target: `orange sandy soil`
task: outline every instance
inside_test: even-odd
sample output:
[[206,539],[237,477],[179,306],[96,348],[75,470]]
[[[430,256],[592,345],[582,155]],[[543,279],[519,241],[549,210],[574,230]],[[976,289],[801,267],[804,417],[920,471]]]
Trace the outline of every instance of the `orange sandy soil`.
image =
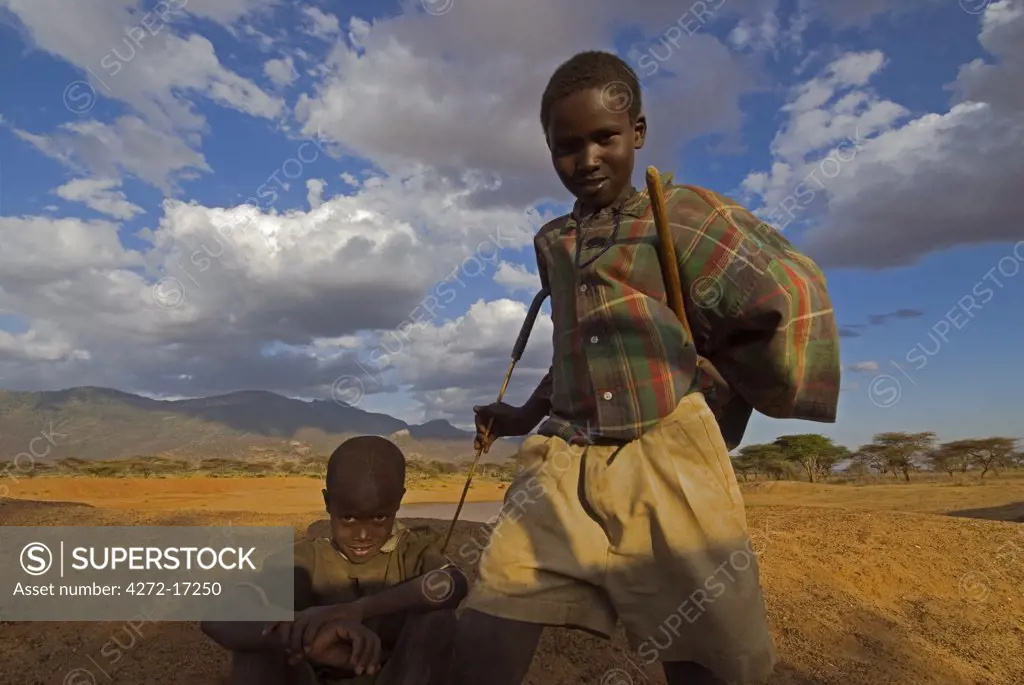
[[[1024,480],[1008,478],[959,487],[941,483],[857,487],[765,482],[746,487],[750,529],[757,542],[772,631],[781,660],[771,685],[1019,685],[1024,682],[1024,527],[1020,523],[949,516],[945,513],[975,508],[974,516],[1018,516],[1024,506]],[[0,520],[6,525],[292,525],[301,532],[319,515],[318,484],[311,479],[140,479],[42,479],[19,482],[11,494],[21,499],[0,501]],[[134,635],[124,623],[0,623],[0,682],[20,685],[165,684],[222,684],[228,657],[202,635],[194,623],[144,623]],[[547,630],[526,683],[541,684],[661,685],[664,681],[656,671],[638,671],[620,634],[610,644],[569,630]],[[445,501],[436,494],[453,491],[457,500],[459,479],[417,500]],[[453,544],[455,550],[478,526],[460,522]],[[116,637],[124,648],[115,662],[110,646]],[[478,499],[495,499],[474,487]]]
[[[109,509],[138,509],[144,497],[146,511],[175,511],[186,509],[214,512],[250,511],[255,508],[266,513],[287,514],[319,512],[323,511],[322,481],[314,478],[290,477],[247,478],[243,477],[219,478],[198,477],[186,478],[102,478],[38,477],[9,485],[10,495],[19,499],[78,502]],[[411,486],[403,502],[408,504],[457,502],[465,481],[464,474],[452,478],[434,479],[424,487]],[[475,480],[466,501],[477,502],[500,501],[504,492],[496,482]]]

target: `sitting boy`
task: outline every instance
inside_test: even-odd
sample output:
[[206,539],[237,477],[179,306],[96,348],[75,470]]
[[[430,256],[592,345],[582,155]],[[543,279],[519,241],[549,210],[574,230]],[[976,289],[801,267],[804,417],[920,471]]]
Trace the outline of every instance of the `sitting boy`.
[[267,623],[203,621],[203,633],[232,652],[231,685],[396,684],[432,685],[447,682],[456,620],[455,609],[467,593],[468,579],[442,555],[443,537],[425,526],[407,527],[395,519],[405,493],[405,458],[398,447],[384,438],[363,435],[343,442],[330,457],[323,496],[330,522],[330,536],[301,540],[294,545],[295,593],[293,622]]

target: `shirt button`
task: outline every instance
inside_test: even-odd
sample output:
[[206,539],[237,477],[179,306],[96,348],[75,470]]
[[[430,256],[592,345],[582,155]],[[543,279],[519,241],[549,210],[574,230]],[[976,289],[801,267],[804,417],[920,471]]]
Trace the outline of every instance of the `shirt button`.
[[593,336],[590,338],[590,342],[592,343],[596,343],[598,342],[598,338],[597,336]]
[[611,392],[605,392],[603,396],[604,400],[611,400],[613,396]]
[[587,290],[587,286],[586,284],[582,284],[579,289],[579,290],[581,293],[585,293]]

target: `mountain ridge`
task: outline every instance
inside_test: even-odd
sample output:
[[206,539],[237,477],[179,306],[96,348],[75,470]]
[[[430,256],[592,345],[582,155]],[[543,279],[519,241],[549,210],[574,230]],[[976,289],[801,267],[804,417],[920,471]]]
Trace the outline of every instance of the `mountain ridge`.
[[[392,438],[411,457],[447,461],[471,459],[473,433],[459,429],[441,418],[416,425],[383,413],[370,412],[338,401],[293,399],[267,390],[244,390],[205,397],[173,400],[154,399],[115,389],[96,386],[80,386],[52,391],[0,391],[0,457],[6,461],[24,453],[35,459],[115,459],[142,456],[174,456],[180,458],[238,458],[255,453],[266,455],[329,454],[344,438],[359,434],[372,434]],[[520,440],[503,440],[486,455],[488,461],[502,461]]]

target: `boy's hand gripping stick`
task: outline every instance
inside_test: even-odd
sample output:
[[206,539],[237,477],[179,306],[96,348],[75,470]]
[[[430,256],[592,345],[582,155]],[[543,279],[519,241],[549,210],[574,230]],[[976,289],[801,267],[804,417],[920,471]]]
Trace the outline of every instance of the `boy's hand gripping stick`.
[[[511,361],[508,367],[497,401],[501,402],[506,391],[515,365],[521,358],[541,307],[549,294],[548,290],[542,289],[534,297],[518,336],[511,355]],[[477,451],[470,468],[468,476],[442,549],[442,553],[446,550],[463,507],[480,459],[484,452],[488,451],[490,445],[488,439],[493,423],[493,418],[485,428],[480,447]]]

